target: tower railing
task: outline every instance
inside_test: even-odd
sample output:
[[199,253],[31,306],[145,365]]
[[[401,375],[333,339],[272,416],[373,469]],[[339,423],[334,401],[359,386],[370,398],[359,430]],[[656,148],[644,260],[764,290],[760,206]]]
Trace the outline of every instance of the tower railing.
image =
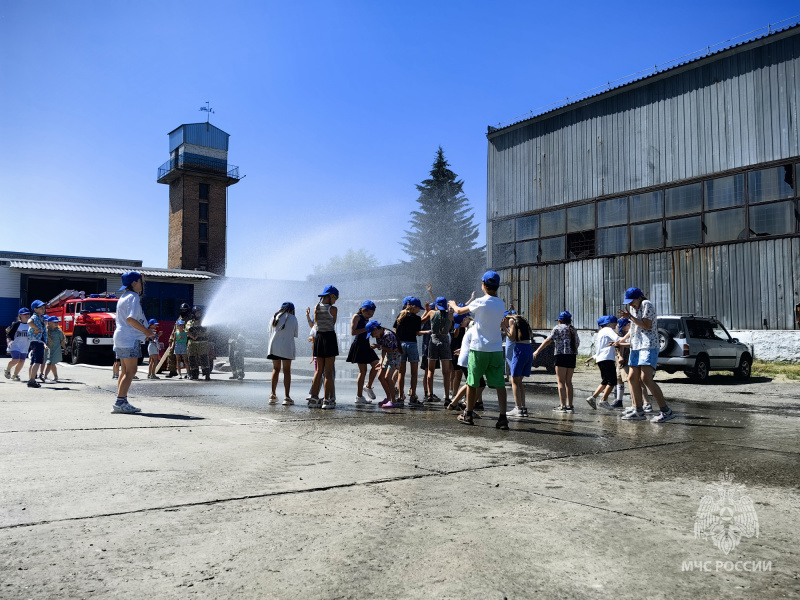
[[157,180],[161,179],[171,171],[175,169],[180,169],[193,170],[222,175],[235,179],[240,179],[239,170],[238,166],[229,165],[225,160],[213,158],[195,154],[182,153],[176,158],[170,159],[158,168],[158,173]]

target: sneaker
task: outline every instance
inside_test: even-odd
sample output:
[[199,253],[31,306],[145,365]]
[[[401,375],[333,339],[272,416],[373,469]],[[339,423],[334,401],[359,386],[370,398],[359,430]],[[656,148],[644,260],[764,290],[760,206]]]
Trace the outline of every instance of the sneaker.
[[119,378],[119,374],[113,373],[112,374],[112,380],[115,380]]
[[11,379],[11,373],[9,370],[5,370],[4,373],[5,378],[7,379]]
[[394,403],[396,406],[403,407],[405,403],[405,398],[398,398],[396,399],[395,399]]
[[563,413],[567,412],[565,407],[560,405],[555,407],[552,410],[552,412],[557,413]]
[[412,390],[409,390],[409,399],[412,400],[416,400],[418,401],[419,399],[416,393],[412,392]]
[[334,399],[330,399],[332,400],[324,400],[323,399],[321,408],[324,409],[335,409],[336,405],[336,403]]
[[21,382],[19,375],[16,375],[12,377],[13,382],[14,381]]
[[423,407],[424,403],[419,400],[418,398],[413,398],[413,397],[409,399],[409,406],[414,407]]
[[274,405],[278,404],[278,398],[275,394],[271,394],[269,400],[268,404],[270,405]]
[[364,390],[364,391],[371,400],[375,400],[376,399],[376,395],[371,387],[366,387],[365,385]]
[[310,408],[320,408],[322,405],[322,401],[318,398],[313,397],[309,397],[307,400],[309,409]]
[[592,409],[596,409],[597,407],[596,398],[593,396],[589,396],[586,400]]
[[676,417],[675,413],[670,409],[668,407],[666,412],[662,411],[657,416],[652,418],[651,421],[653,423],[663,423]]
[[294,405],[294,401],[289,397],[286,397],[282,403],[282,405],[287,406],[289,406]]
[[42,374],[41,373],[38,377],[39,380],[43,382],[45,381],[45,376]]
[[610,405],[612,409],[619,409],[624,407],[624,405],[622,401],[620,400],[618,400],[614,402],[614,403]]
[[508,431],[506,430],[509,430],[509,426],[508,419],[504,416],[502,416],[498,418],[498,419],[495,426],[497,429]]
[[54,377],[53,382],[57,383],[59,382],[59,378],[58,377]]
[[622,415],[620,419],[627,420],[638,420],[636,421],[646,420],[646,416],[645,416],[644,412],[638,412],[634,410],[633,412],[628,412]]
[[646,413],[652,413],[653,411],[652,405],[648,403],[644,403],[646,404],[643,404],[643,411]]
[[516,407],[510,411],[506,412],[506,417],[513,418],[519,418],[527,416],[527,411],[525,407]]
[[574,406],[566,406],[564,410],[565,413],[574,414]]
[[393,408],[397,407],[397,405],[388,398],[379,403],[379,408]]
[[126,402],[122,404],[115,404],[112,411],[113,413],[130,414],[134,414],[142,411]]
[[597,407],[602,408],[608,410],[612,410],[612,405],[611,405],[606,401],[602,401],[598,403],[597,402]]
[[373,403],[369,401],[363,397],[359,396],[357,396],[355,400],[355,405],[359,406],[363,406],[370,405]]
[[35,379],[32,379],[27,382],[27,387],[32,388],[40,388],[41,384],[36,381]]
[[474,425],[473,416],[474,415],[467,415],[465,410],[465,412],[458,415],[457,420],[461,423],[467,425]]
[[624,409],[622,415],[623,415],[636,412],[636,409],[632,406]]

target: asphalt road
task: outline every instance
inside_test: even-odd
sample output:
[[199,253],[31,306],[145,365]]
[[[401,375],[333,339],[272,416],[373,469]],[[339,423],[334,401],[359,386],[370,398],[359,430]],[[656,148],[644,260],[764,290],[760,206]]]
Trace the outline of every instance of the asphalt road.
[[[129,400],[144,411],[136,416],[111,414],[115,386],[107,368],[61,366],[62,382],[34,389],[0,378],[0,598],[185,598],[524,598],[538,596],[566,598],[799,597],[800,591],[800,529],[797,386],[767,382],[769,402],[728,402],[730,392],[715,396],[709,388],[679,396],[664,389],[678,418],[665,424],[620,421],[617,414],[594,411],[576,394],[576,415],[555,414],[547,376],[534,375],[529,397],[530,419],[512,421],[509,432],[495,430],[496,400],[487,393],[484,417],[473,427],[458,425],[454,414],[438,406],[387,410],[354,406],[354,383],[345,369],[338,370],[336,411],[310,410],[302,402],[311,378],[301,365],[294,382],[295,407],[267,406],[266,374],[252,374],[243,382],[228,381],[227,374],[215,374],[213,382],[165,380],[135,382]],[[746,532],[726,554],[712,538],[694,535],[699,510],[724,533]],[[746,495],[719,496],[739,484]],[[738,499],[711,506],[703,497]]]

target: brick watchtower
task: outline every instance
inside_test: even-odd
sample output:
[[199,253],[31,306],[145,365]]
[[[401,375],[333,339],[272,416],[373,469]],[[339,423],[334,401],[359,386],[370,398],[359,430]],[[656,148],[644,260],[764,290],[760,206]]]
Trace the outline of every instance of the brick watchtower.
[[168,268],[204,269],[224,276],[226,267],[227,187],[238,182],[240,178],[238,167],[229,165],[227,161],[229,134],[208,123],[184,124],[169,133],[169,145],[170,159],[159,168],[157,182],[169,185],[170,212],[169,219]]

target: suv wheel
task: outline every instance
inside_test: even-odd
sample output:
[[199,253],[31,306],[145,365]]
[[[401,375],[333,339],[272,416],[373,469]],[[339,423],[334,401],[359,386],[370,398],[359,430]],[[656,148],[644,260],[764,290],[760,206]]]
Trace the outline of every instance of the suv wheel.
[[664,356],[668,354],[673,348],[675,344],[674,340],[670,333],[664,329],[658,329],[659,352],[659,356]]
[[708,358],[702,356],[697,358],[694,369],[691,372],[691,377],[701,383],[707,381],[709,375],[710,369],[710,364]]
[[747,354],[743,354],[740,360],[739,366],[735,369],[734,374],[737,378],[742,379],[749,379],[751,374],[752,365],[752,361],[751,357]]

